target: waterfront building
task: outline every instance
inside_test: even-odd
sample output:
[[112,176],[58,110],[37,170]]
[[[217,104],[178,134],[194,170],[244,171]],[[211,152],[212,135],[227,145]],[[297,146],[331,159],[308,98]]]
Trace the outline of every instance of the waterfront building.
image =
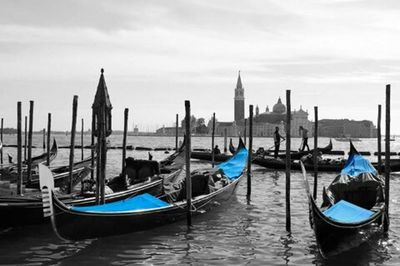
[[377,130],[373,122],[366,120],[358,121],[346,119],[323,119],[319,121],[319,135],[323,137],[341,137],[364,138],[372,138],[376,137]]

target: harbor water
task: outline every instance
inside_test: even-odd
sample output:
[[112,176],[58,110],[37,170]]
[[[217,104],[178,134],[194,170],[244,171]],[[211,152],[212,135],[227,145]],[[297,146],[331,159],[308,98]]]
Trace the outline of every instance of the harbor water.
[[[319,254],[313,232],[309,224],[308,205],[301,172],[291,172],[291,191],[292,233],[287,233],[285,229],[285,173],[281,171],[273,171],[253,165],[251,201],[248,205],[246,198],[246,178],[241,182],[236,191],[236,195],[229,203],[222,205],[210,212],[194,217],[192,228],[188,231],[185,220],[151,230],[104,238],[75,242],[68,242],[58,239],[49,224],[2,229],[0,233],[0,265],[132,265],[136,264],[153,265],[167,264],[174,265],[400,265],[400,237],[399,214],[400,174],[391,174],[390,201],[390,229],[387,235],[376,235],[360,246],[325,260]],[[127,145],[150,147],[175,147],[175,137],[147,137],[129,136]],[[121,166],[121,149],[109,149],[108,154],[107,176],[111,177],[119,174]],[[363,139],[354,145],[361,151],[376,151],[376,139]],[[336,174],[332,173],[320,173],[319,177],[318,202],[320,203],[322,186],[327,186]],[[192,141],[192,148],[209,148],[212,140],[208,137],[195,137]],[[60,149],[54,165],[68,164],[69,149]],[[268,148],[274,145],[271,138],[254,138],[254,148],[262,147]],[[136,158],[147,158],[149,151],[127,151],[127,155]],[[110,139],[110,146],[122,146],[122,135],[112,135]],[[349,143],[333,141],[333,150],[348,150]],[[55,135],[60,146],[69,144],[69,135]],[[159,160],[169,155],[163,151],[151,151],[154,160]],[[5,135],[3,144],[16,144],[16,135]],[[193,161],[192,168],[210,167],[210,163],[206,162]],[[10,153],[16,160],[16,149],[4,147],[5,154]],[[392,151],[400,152],[400,142],[391,142]],[[292,139],[292,150],[296,150],[300,145],[300,139]],[[40,135],[34,135],[34,145],[41,146],[42,140]],[[216,143],[222,151],[224,146],[223,138],[217,137]],[[328,144],[329,139],[323,138],[319,139],[320,148]],[[34,155],[42,153],[43,149],[37,148],[33,150]],[[76,149],[76,160],[80,160],[80,149]],[[89,145],[90,136],[86,135],[84,144]],[[90,151],[85,149],[85,156],[89,156]],[[376,161],[374,156],[369,159]]]

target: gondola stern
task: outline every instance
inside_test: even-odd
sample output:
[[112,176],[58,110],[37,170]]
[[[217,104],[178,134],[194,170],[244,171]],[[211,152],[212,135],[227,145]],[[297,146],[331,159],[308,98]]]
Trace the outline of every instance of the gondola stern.
[[229,150],[231,154],[235,154],[236,150],[234,146],[233,147],[233,142],[232,138],[230,138],[229,149]]
[[182,143],[181,144],[179,148],[178,147],[178,151],[176,151],[177,153],[182,152],[184,151],[185,147],[187,141],[186,134],[184,134]]
[[357,154],[360,154],[357,150],[353,144],[353,143],[350,139],[350,149],[349,156]]
[[325,148],[327,151],[331,151],[333,147],[332,139],[330,139],[329,142],[328,146]]
[[246,148],[246,145],[244,143],[242,138],[240,136],[239,138],[239,142],[237,150],[244,148]]
[[53,142],[52,147],[57,148],[58,148],[58,146],[55,138],[53,138]]

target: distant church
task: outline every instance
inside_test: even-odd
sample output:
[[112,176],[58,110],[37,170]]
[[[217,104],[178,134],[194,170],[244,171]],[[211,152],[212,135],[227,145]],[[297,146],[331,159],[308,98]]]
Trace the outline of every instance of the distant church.
[[239,121],[243,121],[245,118],[245,106],[244,91],[244,87],[243,89],[240,73],[240,71],[239,71],[237,83],[235,90],[234,105],[234,120],[237,124]]
[[[265,112],[261,113],[260,114],[258,104],[255,109],[255,114],[253,122],[253,136],[263,136],[268,137],[272,136],[276,126],[279,127],[283,135],[284,131],[286,118],[286,107],[282,102],[280,97],[277,102],[273,107],[271,113],[268,106],[266,107]],[[247,125],[247,133],[249,124],[250,123],[245,123],[245,105],[244,90],[239,70],[239,72],[235,90],[234,103],[234,122],[217,122],[216,129],[216,133],[223,136],[225,129],[228,135],[233,136],[239,135],[244,136],[244,126]],[[296,110],[292,111],[292,117],[291,136],[299,136],[299,125],[309,130],[311,137],[312,133],[313,122],[308,120],[308,113],[301,108],[297,112]]]

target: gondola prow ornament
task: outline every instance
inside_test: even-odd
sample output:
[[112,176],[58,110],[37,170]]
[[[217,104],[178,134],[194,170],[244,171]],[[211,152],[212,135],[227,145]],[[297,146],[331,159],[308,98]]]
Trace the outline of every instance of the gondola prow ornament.
[[97,138],[97,155],[96,188],[96,200],[97,204],[104,204],[104,189],[105,185],[106,159],[107,143],[106,139],[112,132],[112,117],[111,113],[112,107],[106,84],[104,77],[104,69],[101,69],[101,74],[95,97],[94,102],[92,106],[93,116],[95,120],[94,124],[95,126],[94,130],[94,134]]

